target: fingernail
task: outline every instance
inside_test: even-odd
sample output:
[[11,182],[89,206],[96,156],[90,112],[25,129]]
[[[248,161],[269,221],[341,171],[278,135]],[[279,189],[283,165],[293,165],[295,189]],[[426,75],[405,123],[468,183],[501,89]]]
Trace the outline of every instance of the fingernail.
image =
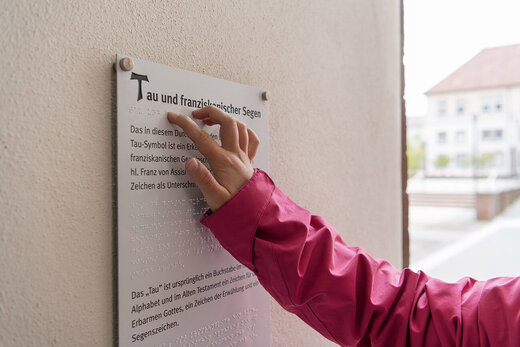
[[198,168],[198,161],[192,158],[187,162],[186,167],[186,169],[189,174],[191,174],[195,172]]
[[173,122],[176,118],[177,116],[178,115],[172,112],[168,112],[167,115],[168,120],[171,122]]

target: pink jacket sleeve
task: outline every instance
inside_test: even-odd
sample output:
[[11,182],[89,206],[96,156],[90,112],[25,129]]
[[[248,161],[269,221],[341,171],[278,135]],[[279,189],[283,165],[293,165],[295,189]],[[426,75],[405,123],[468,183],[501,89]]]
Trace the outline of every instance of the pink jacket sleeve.
[[332,226],[320,217],[314,216],[293,202],[277,188],[265,172],[257,170],[249,182],[230,200],[216,212],[203,218],[201,222],[209,228],[224,247],[238,260],[256,273],[261,284],[285,309],[297,315],[327,338],[341,345],[354,346],[520,346],[520,278],[499,278],[481,282],[466,277],[455,283],[446,283],[409,270],[399,271],[385,261],[373,258],[360,248],[347,246]]

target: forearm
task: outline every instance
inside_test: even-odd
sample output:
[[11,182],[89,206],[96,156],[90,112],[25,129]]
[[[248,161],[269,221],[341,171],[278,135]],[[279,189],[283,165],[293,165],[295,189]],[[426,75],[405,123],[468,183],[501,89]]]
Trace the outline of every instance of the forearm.
[[[508,287],[497,286],[497,282],[479,282],[467,278],[451,285],[408,270],[400,272],[385,261],[374,259],[361,249],[347,246],[331,225],[297,205],[278,189],[264,173],[256,172],[251,181],[216,213],[203,221],[221,242],[237,259],[256,272],[261,283],[285,309],[296,314],[329,339],[344,345],[401,346],[406,345],[429,346],[465,346],[486,345],[486,341],[496,342],[500,346],[516,345],[518,340],[520,281],[510,280]],[[503,297],[514,296],[515,306],[497,310],[497,301],[507,306]]]

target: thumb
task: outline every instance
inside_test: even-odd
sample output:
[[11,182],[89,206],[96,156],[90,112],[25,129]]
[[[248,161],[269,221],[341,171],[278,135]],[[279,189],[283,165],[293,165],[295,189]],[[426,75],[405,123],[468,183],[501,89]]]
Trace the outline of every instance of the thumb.
[[229,193],[225,188],[221,186],[207,168],[197,158],[190,158],[186,163],[186,170],[189,176],[202,192],[210,208],[215,211],[229,199]]

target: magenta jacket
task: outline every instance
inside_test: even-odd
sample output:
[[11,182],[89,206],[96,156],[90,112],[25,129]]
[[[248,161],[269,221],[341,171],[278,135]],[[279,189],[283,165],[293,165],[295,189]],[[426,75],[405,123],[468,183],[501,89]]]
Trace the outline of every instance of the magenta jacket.
[[275,186],[266,173],[257,171],[239,192],[216,212],[203,218],[201,222],[209,228],[224,247],[239,261],[256,273],[261,284],[286,310],[295,314],[327,338],[341,345],[350,346],[520,346],[520,278],[498,278],[483,282],[466,277],[455,283],[447,283],[407,269],[399,271],[387,262],[373,258],[362,249],[348,246],[330,224],[319,216],[314,216],[293,202]]

